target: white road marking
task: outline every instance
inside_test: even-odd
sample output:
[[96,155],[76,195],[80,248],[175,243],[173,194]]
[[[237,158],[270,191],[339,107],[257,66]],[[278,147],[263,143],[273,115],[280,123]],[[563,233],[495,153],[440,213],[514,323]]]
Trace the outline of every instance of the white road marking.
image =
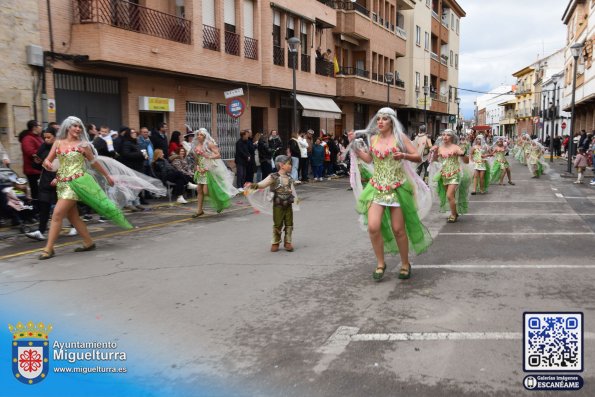
[[516,213],[518,214],[510,213],[471,213],[463,214],[462,217],[469,216],[517,216],[521,217],[544,216],[550,217],[555,216],[579,216],[583,215],[588,216],[595,215],[595,213],[553,213],[547,212],[545,213],[530,213],[522,214]]
[[558,191],[558,189],[553,187],[551,189],[554,191]]
[[493,265],[487,264],[427,264],[425,265],[412,265],[416,269],[439,269],[444,268],[463,269],[467,268],[472,269],[506,269],[510,268],[519,269],[595,269],[595,265],[566,265],[562,264],[552,265],[539,265],[537,264],[533,265],[511,264],[498,264],[500,265],[492,264]]
[[500,235],[505,236],[531,235],[553,235],[551,236],[560,235],[595,235],[595,232],[452,232],[450,233],[446,232],[444,233],[440,233],[441,236],[445,235],[452,236],[458,235],[462,236],[485,235],[491,235],[496,236]]
[[524,203],[530,204],[539,203],[555,203],[559,204],[564,202],[563,200],[559,200],[539,201],[528,201],[530,200],[524,201],[500,200],[469,200],[469,202],[486,203],[505,203],[509,204]]
[[564,198],[563,194],[559,193],[555,193],[555,196],[560,198]]
[[[452,340],[521,340],[524,335],[520,332],[459,332],[455,331],[449,332],[408,332],[386,333],[377,333],[357,334],[359,328],[353,327],[340,326],[318,351],[328,348],[328,346],[341,345],[341,352],[349,342],[388,341],[429,341]],[[595,339],[595,332],[584,332],[584,339]]]
[[345,349],[351,340],[352,336],[357,334],[360,328],[354,327],[340,326],[317,351],[318,353],[322,353],[322,357],[313,369],[318,374],[324,372],[329,366]]
[[368,334],[359,334],[351,336],[351,341],[355,342],[378,341],[426,341],[449,340],[522,340],[522,333],[518,332],[404,332],[402,333],[390,333]]
[[568,199],[582,199],[595,200],[595,196],[566,196],[563,198]]

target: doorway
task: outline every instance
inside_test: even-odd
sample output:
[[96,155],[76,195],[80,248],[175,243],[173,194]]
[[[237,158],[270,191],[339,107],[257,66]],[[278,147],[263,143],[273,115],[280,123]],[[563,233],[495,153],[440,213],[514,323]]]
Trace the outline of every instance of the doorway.
[[252,106],[251,109],[251,129],[253,133],[260,132],[264,132],[264,108],[260,107],[256,107]]
[[159,123],[163,122],[167,122],[166,112],[139,111],[139,128],[146,127],[151,131],[157,130]]

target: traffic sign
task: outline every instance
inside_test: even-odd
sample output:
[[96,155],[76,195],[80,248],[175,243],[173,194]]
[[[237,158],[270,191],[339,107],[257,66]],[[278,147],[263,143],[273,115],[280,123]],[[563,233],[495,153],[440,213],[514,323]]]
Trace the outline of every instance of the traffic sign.
[[566,122],[564,120],[561,125],[561,128],[564,130],[567,126]]
[[246,103],[243,99],[238,97],[239,98],[231,98],[227,100],[226,107],[226,113],[230,116],[234,118],[238,118],[242,116],[246,107]]

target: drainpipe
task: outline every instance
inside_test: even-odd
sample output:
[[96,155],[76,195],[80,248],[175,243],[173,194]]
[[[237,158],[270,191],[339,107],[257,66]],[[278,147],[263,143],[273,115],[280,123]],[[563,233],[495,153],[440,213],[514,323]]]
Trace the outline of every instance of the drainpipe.
[[[47,72],[46,62],[47,56],[44,51],[43,62],[43,66],[41,71],[42,85],[41,99],[42,115],[42,123],[44,128],[46,128],[49,122],[48,107],[47,89],[46,80],[46,70]],[[54,51],[53,30],[52,24],[51,11],[50,0],[46,0],[46,5],[47,9],[49,30],[50,48],[50,52],[53,58]]]

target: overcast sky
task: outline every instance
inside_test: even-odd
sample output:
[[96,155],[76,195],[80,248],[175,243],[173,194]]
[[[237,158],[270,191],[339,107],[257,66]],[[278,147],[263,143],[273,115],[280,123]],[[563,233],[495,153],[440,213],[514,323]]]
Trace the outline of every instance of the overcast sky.
[[[560,20],[570,0],[457,0],[466,13],[466,17],[461,19],[461,37],[459,77],[459,87],[474,90],[486,92],[502,84],[515,84],[516,80],[512,74],[542,57],[550,54],[565,46],[566,26]],[[483,94],[459,91],[461,99],[461,111],[467,119],[473,116],[473,103],[476,97]]]

